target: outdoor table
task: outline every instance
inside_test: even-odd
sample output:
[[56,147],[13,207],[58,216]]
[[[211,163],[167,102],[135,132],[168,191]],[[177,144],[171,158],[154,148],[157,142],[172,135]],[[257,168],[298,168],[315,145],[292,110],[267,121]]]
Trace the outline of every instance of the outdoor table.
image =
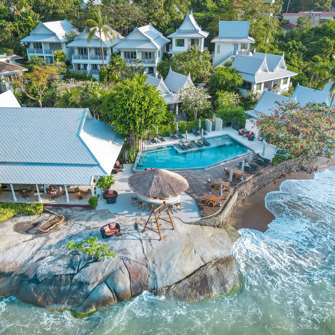
[[75,192],[74,194],[79,200],[83,199],[83,197],[88,193],[82,192]]
[[220,201],[221,201],[221,197],[219,197],[215,195],[211,195],[210,199],[209,197],[209,202],[213,204],[213,206],[217,206]]
[[219,188],[220,186],[220,184],[223,188],[227,188],[230,187],[230,183],[228,182],[226,182],[222,180],[214,180],[211,182],[211,186],[214,187],[215,187]]

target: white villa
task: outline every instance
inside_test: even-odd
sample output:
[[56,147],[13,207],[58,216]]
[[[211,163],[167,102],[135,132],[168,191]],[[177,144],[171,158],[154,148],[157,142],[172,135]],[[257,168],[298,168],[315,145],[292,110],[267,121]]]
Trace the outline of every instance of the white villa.
[[200,26],[197,23],[194,17],[192,12],[186,15],[184,20],[180,27],[173,33],[168,36],[172,40],[171,47],[168,54],[175,54],[186,51],[192,47],[198,47],[202,51],[204,51],[204,39],[208,36],[208,32],[202,30]]
[[70,203],[69,188],[75,186],[86,186],[91,189],[91,194],[95,195],[94,184],[94,177],[109,176],[117,159],[124,141],[113,131],[111,127],[100,121],[93,118],[89,110],[84,108],[0,108],[0,141],[1,145],[0,158],[0,182],[7,190],[11,189],[11,200],[15,202],[27,202],[18,192],[25,185],[30,185],[35,191],[35,200],[41,202],[48,185],[61,185],[65,193],[64,203]]
[[290,84],[290,78],[298,74],[288,70],[285,62],[284,55],[275,55],[255,52],[251,55],[237,55],[232,64],[232,68],[236,69],[243,77],[243,84],[240,90],[241,94],[244,95],[248,94],[249,92],[260,93],[264,91],[270,91],[274,90],[278,93],[283,93],[288,91]]
[[75,37],[74,41],[68,44],[68,48],[71,50],[72,58],[73,71],[79,72],[83,72],[87,74],[91,74],[95,79],[99,79],[99,71],[103,64],[103,57],[104,55],[104,63],[106,67],[109,63],[111,58],[112,52],[112,48],[116,46],[120,41],[123,38],[122,35],[110,27],[108,27],[109,33],[107,38],[102,34],[102,41],[104,53],[102,56],[102,51],[100,43],[99,35],[97,32],[88,43],[88,38],[89,32],[87,28],[81,33]]
[[186,88],[193,87],[194,85],[191,79],[190,75],[186,76],[182,74],[178,73],[174,71],[170,68],[169,72],[164,82],[163,78],[157,78],[153,76],[148,75],[147,78],[146,83],[150,84],[156,87],[156,89],[160,91],[169,109],[174,110],[178,116],[180,99],[179,101],[179,93],[181,89]]
[[149,23],[148,25],[138,28],[136,27],[129,35],[124,38],[114,47],[114,51],[119,51],[122,59],[126,61],[131,65],[133,65],[137,62],[144,64],[146,74],[156,74],[158,64],[162,59],[163,54],[166,50],[166,46],[170,41]]
[[335,18],[335,11],[331,12],[311,11],[301,11],[297,13],[283,13],[282,15],[284,20],[288,20],[291,24],[297,25],[298,21],[299,18],[303,17],[311,20],[311,22],[312,26],[316,26],[323,23],[327,20],[334,20]]
[[11,88],[10,81],[12,77],[19,73],[21,73],[27,71],[27,68],[22,67],[22,66],[15,63],[13,63],[8,60],[9,61],[0,61],[0,92],[9,90]]
[[54,61],[54,51],[62,50],[67,54],[67,59],[71,59],[71,53],[67,46],[68,38],[67,40],[66,34],[77,33],[77,29],[69,22],[65,19],[61,21],[40,22],[36,28],[26,37],[21,40],[21,44],[22,43],[28,46],[27,50],[28,60],[32,56],[37,56],[45,59],[48,64]]
[[214,68],[221,65],[230,60],[237,55],[249,55],[250,53],[251,44],[255,43],[255,40],[251,37],[249,37],[249,33],[250,21],[219,21],[219,35],[210,42],[215,43],[213,59]]

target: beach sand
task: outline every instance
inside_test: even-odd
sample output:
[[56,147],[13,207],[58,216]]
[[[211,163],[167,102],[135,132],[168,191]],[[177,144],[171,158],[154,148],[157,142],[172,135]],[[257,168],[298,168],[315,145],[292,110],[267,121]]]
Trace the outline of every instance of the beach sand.
[[[245,228],[254,229],[263,232],[267,230],[269,223],[275,218],[271,212],[266,209],[265,204],[265,197],[267,193],[274,191],[278,191],[282,182],[289,179],[297,180],[314,178],[314,174],[309,174],[302,171],[300,172],[293,172],[286,175],[285,177],[279,178],[273,182],[267,185],[252,196],[241,203],[236,207],[230,220],[231,225],[238,229]],[[318,164],[318,170],[319,172],[327,168],[334,170],[335,168],[335,160],[328,161],[322,158]]]

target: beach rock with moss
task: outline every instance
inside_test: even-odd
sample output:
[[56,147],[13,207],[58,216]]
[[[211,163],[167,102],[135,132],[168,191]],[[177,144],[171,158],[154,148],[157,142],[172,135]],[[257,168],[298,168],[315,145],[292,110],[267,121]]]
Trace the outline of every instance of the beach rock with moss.
[[[240,280],[237,266],[231,252],[234,241],[238,238],[238,234],[234,229],[217,228],[186,224],[174,218],[175,231],[166,222],[162,225],[162,241],[155,232],[148,230],[142,233],[143,221],[137,226],[134,219],[113,215],[107,210],[96,211],[85,209],[58,208],[56,212],[65,216],[65,222],[49,233],[40,233],[37,228],[42,222],[49,219],[52,214],[44,213],[39,216],[17,216],[0,224],[0,296],[15,296],[25,302],[53,309],[70,309],[80,314],[86,314],[104,306],[127,300],[145,291],[189,301],[201,300],[224,294],[228,294],[238,288]],[[116,254],[115,258],[96,260],[91,257],[67,250],[68,241],[80,242],[92,236],[100,239]],[[121,223],[122,236],[102,240],[99,227],[112,222]]]

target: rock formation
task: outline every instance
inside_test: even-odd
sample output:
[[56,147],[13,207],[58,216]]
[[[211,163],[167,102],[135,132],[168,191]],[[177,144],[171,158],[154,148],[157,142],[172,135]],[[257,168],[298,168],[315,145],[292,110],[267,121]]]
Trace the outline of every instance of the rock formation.
[[[136,228],[135,221],[121,216],[115,216],[107,210],[96,211],[86,209],[58,208],[57,212],[65,216],[66,221],[48,234],[39,233],[36,227],[39,223],[48,219],[51,214],[44,213],[40,216],[18,216],[0,224],[0,296],[14,295],[23,301],[48,308],[69,309],[81,314],[85,314],[118,301],[124,301],[145,291],[185,300],[200,300],[231,292],[239,286],[239,275],[235,261],[231,254],[232,245],[239,235],[234,229],[216,228],[185,224],[174,218],[175,230],[163,224],[161,242],[158,235],[148,229],[144,233]],[[109,260],[105,259],[97,262],[90,258],[74,252],[69,252],[67,248],[68,241],[79,242],[93,236],[102,240],[99,230],[101,226],[113,222],[121,223],[122,236],[104,240],[117,256]]]

